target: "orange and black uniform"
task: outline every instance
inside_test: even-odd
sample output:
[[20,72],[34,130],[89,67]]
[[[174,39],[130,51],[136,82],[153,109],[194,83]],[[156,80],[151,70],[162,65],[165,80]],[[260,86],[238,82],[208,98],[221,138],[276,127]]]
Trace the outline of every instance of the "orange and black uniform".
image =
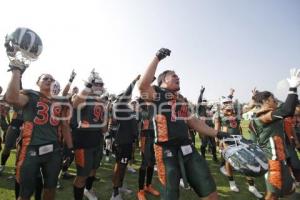
[[137,138],[138,130],[138,125],[136,117],[136,113],[131,109],[129,108],[128,104],[131,99],[132,92],[136,82],[135,79],[128,87],[124,93],[118,96],[116,101],[113,107],[113,114],[115,119],[115,125],[118,129],[115,131],[114,142],[114,146],[116,157],[116,163],[114,171],[113,180],[112,179],[114,189],[113,196],[118,195],[118,188],[122,186],[125,173],[128,162],[132,159],[133,144]]
[[73,144],[75,152],[75,160],[77,171],[77,176],[89,176],[90,170],[99,168],[102,157],[103,139],[102,127],[105,127],[104,118],[104,104],[100,102],[93,96],[89,96],[82,108],[73,109],[73,114],[71,122]]
[[[201,139],[201,144],[200,151],[201,149],[201,154],[205,159],[206,148],[208,144],[209,146],[209,147],[211,150],[213,156],[213,160],[215,161],[219,160],[217,159],[216,150],[216,142],[214,137],[206,136],[202,136]],[[203,101],[203,92],[201,92],[198,99],[198,105],[197,114],[199,118],[203,118],[204,119],[206,124],[211,127],[213,128],[214,126],[213,122],[212,117],[209,117],[207,113],[208,109],[207,106],[202,105]]]
[[[216,191],[216,186],[205,159],[203,159],[192,144],[191,140],[189,139],[188,126],[184,120],[188,115],[188,106],[186,102],[177,98],[177,94],[160,87],[154,86],[157,95],[154,101],[157,109],[156,113],[154,114],[155,124],[155,147],[154,147],[159,179],[163,189],[162,198],[166,200],[173,200],[179,198],[179,183],[182,172],[186,174],[186,178],[190,185],[195,191],[199,197],[205,197]],[[180,163],[184,163],[181,166]]]
[[285,142],[287,149],[288,159],[287,157],[288,164],[292,170],[294,176],[297,182],[300,182],[300,161],[297,154],[296,149],[296,145],[295,141],[297,137],[296,134],[296,132],[294,128],[296,125],[296,118],[294,117],[288,117],[284,119],[284,123],[285,137]]
[[154,108],[152,104],[146,105],[148,104],[142,104],[140,107],[141,110],[139,114],[140,118],[141,127],[140,138],[141,150],[142,162],[139,171],[139,190],[144,190],[145,178],[147,175],[146,186],[148,186],[151,184],[153,175],[155,162],[154,146],[154,135],[155,137],[153,120],[154,112]]
[[250,130],[255,140],[267,156],[269,164],[269,170],[265,175],[265,179],[267,191],[271,192],[278,196],[282,196],[291,193],[294,189],[293,184],[294,180],[291,175],[289,168],[287,164],[287,147],[285,141],[285,135],[284,131],[283,122],[284,118],[288,117],[293,115],[296,105],[298,101],[298,96],[295,91],[295,93],[289,94],[285,102],[281,106],[276,109],[271,109],[259,110],[255,115],[253,119],[250,123]]
[[[5,140],[7,130],[9,126],[10,121],[8,113],[9,111],[9,107],[7,107],[6,103],[1,101],[0,102],[0,130],[1,128],[0,132],[0,134],[2,129],[3,135],[3,140]],[[0,136],[0,143],[1,141],[1,134]],[[1,151],[1,146],[0,149]]]
[[29,198],[34,192],[36,182],[36,178],[40,172],[40,168],[44,179],[44,188],[55,188],[57,183],[58,175],[60,170],[61,156],[60,147],[58,141],[58,129],[60,122],[56,117],[60,116],[61,108],[60,106],[55,106],[54,102],[50,99],[38,92],[30,90],[28,90],[23,93],[28,96],[29,100],[27,104],[23,108],[23,119],[24,121],[21,135],[22,145],[19,154],[16,170],[16,178],[20,186],[20,196],[24,198]]

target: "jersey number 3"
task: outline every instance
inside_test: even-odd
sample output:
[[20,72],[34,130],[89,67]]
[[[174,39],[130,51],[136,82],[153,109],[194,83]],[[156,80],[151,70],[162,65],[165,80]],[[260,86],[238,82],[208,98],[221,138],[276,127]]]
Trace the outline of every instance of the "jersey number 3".
[[[38,102],[37,105],[38,108],[37,115],[34,119],[34,123],[38,125],[43,125],[47,123],[49,119],[49,107],[46,103],[42,102]],[[54,116],[52,117],[51,115],[50,120],[50,124],[53,126],[57,126],[59,123],[59,121],[55,119],[55,116],[57,116],[60,111],[59,111],[60,109],[55,108],[54,107],[53,112],[50,113],[56,115]]]

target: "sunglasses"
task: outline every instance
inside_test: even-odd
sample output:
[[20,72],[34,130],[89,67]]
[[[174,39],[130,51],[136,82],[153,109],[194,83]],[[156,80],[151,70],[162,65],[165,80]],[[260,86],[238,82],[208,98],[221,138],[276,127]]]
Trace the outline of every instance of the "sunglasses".
[[43,81],[47,81],[50,80],[52,82],[56,81],[52,78],[50,77],[43,77],[42,79]]

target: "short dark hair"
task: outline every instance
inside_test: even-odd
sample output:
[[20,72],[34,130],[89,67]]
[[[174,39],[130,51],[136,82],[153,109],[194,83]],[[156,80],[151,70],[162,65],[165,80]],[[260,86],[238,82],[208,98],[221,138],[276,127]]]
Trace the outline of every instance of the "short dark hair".
[[44,73],[42,73],[38,78],[36,82],[37,85],[38,83],[43,76],[48,74]]
[[263,102],[264,101],[268,99],[269,97],[274,96],[271,92],[267,91],[263,91],[261,92],[256,92],[256,94],[251,98],[257,103],[262,104]]
[[166,70],[164,71],[160,74],[159,75],[157,79],[158,86],[161,86],[162,83],[167,74],[171,72],[175,72],[172,70]]

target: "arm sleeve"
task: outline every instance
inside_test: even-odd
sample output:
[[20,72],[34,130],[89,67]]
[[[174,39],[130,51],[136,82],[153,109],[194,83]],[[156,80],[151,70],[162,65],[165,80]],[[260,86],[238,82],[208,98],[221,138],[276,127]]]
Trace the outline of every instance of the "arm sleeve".
[[198,104],[200,104],[202,102],[203,98],[203,93],[200,92],[200,94],[198,98]]
[[272,113],[272,118],[276,118],[279,117],[284,118],[289,116],[293,116],[294,114],[295,109],[298,102],[298,95],[296,94],[289,94],[287,97],[286,101],[277,109],[273,112]]
[[279,107],[275,110],[259,117],[260,120],[264,123],[270,123],[274,121],[281,120],[289,116],[293,116],[296,106],[298,102],[298,95],[294,93],[288,95],[286,101]]
[[127,102],[128,100],[128,96],[131,96],[133,90],[136,83],[136,80],[134,80],[129,86],[124,93],[119,99],[119,102]]

